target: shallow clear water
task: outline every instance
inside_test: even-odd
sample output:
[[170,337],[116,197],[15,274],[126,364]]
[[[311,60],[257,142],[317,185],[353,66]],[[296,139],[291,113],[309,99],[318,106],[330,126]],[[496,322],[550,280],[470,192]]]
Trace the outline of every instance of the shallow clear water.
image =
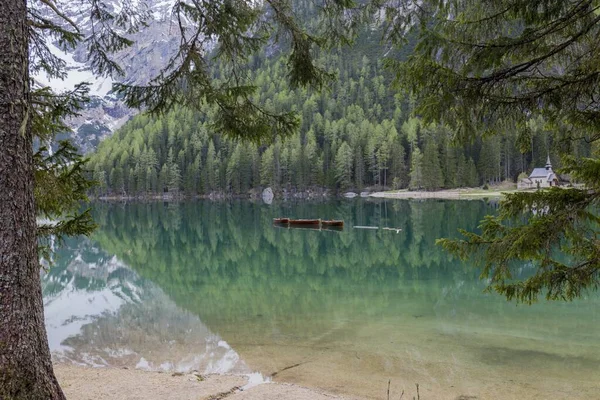
[[[600,295],[592,294],[572,303],[539,303],[533,306],[518,306],[497,295],[484,293],[485,283],[480,281],[475,266],[455,260],[434,245],[436,238],[455,235],[458,227],[474,229],[485,214],[495,209],[484,201],[357,201],[270,205],[240,201],[228,203],[209,202],[129,204],[96,204],[94,213],[100,228],[91,239],[70,240],[58,254],[55,267],[43,277],[47,330],[54,359],[97,366],[108,365],[154,369],[230,373],[259,373],[276,381],[292,382],[345,394],[384,399],[390,381],[390,398],[415,397],[418,383],[421,399],[437,398],[532,398],[600,398]],[[347,225],[342,232],[275,228],[270,221],[279,216],[344,219]],[[403,231],[356,229],[352,226],[393,227]],[[522,265],[521,277],[531,272],[531,265]]]

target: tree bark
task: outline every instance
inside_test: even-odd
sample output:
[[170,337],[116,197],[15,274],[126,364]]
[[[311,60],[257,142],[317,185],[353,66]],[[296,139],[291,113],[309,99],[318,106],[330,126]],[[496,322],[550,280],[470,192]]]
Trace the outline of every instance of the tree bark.
[[27,9],[27,0],[0,0],[0,7],[0,399],[65,399],[53,372],[44,321],[39,262],[37,253],[36,218],[33,187],[34,183],[33,156],[30,105]]

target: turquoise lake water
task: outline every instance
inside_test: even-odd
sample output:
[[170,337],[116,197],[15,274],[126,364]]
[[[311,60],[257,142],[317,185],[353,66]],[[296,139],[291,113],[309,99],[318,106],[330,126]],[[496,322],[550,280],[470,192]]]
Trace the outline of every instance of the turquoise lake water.
[[[434,244],[436,238],[456,235],[457,228],[475,229],[485,214],[495,212],[494,205],[483,201],[376,201],[356,200],[315,203],[285,203],[270,205],[245,201],[168,203],[94,204],[94,215],[100,227],[92,238],[67,240],[66,247],[58,251],[55,267],[42,277],[49,341],[55,361],[146,369],[252,374],[260,379],[295,383],[342,394],[379,399],[387,398],[388,381],[392,398],[416,396],[416,383],[422,399],[600,399],[600,296],[594,292],[572,303],[549,303],[544,300],[532,306],[516,305],[495,294],[486,293],[474,262],[466,263],[453,259]],[[345,219],[345,229],[340,232],[272,227],[272,217]],[[357,229],[353,226],[391,227],[402,231]],[[534,266],[525,264],[516,273],[526,277]]]

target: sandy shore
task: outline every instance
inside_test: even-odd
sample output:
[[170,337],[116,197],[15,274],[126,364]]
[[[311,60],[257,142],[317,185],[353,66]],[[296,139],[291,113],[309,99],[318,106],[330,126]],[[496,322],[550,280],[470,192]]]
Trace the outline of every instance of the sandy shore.
[[499,198],[503,197],[505,193],[510,193],[516,190],[485,190],[463,189],[459,189],[455,190],[425,191],[414,191],[402,190],[370,193],[369,197],[382,198],[409,199],[446,199],[461,200],[459,199],[469,200],[487,198]]
[[94,368],[62,364],[54,364],[55,373],[68,400],[122,399],[133,400],[210,400],[230,399],[235,400],[330,400],[334,399],[347,400],[360,400],[355,397],[343,397],[291,384],[275,383],[266,383],[245,389],[244,385],[248,384],[248,378],[244,376],[214,374],[202,376],[194,374],[180,374],[153,372],[131,369],[107,368]]

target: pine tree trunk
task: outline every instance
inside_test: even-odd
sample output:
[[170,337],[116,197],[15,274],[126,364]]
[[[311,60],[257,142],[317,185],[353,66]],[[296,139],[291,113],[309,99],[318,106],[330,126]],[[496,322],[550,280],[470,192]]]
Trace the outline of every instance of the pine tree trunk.
[[0,399],[65,399],[53,373],[44,320],[36,235],[36,217],[34,201],[33,155],[29,105],[29,91],[27,17],[27,0],[1,0],[0,5],[0,315]]

